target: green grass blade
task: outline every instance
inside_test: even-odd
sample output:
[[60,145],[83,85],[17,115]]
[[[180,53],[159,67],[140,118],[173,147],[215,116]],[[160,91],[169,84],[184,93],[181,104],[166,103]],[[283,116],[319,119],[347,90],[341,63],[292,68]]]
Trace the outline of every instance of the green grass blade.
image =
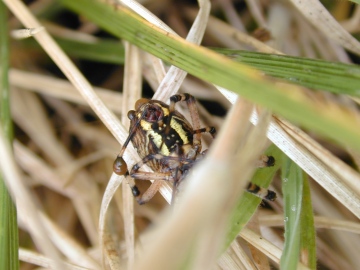
[[[241,230],[248,222],[257,209],[262,200],[254,195],[245,192],[238,202],[231,216],[230,227],[227,235],[225,247],[227,248],[233,240],[234,240]],[[256,184],[262,187],[267,188],[271,182],[274,176],[277,171],[281,166],[281,161],[282,153],[275,145],[271,145],[264,154],[269,155],[274,157],[276,161],[275,166],[267,168],[261,168],[256,171],[251,181]]]
[[[0,270],[19,269],[18,252],[18,232],[16,208],[7,190],[1,174],[0,175]],[[0,80],[0,123],[6,134],[8,141],[12,140],[12,130],[10,110],[8,74],[9,62],[9,46],[7,21],[8,19],[7,10],[3,2],[0,2]]]
[[225,55],[238,62],[244,63],[263,71],[265,74],[307,87],[315,89],[328,91],[339,94],[345,94],[360,97],[360,90],[359,86],[360,74],[360,66],[352,64],[347,64],[335,62],[331,62],[317,59],[312,59],[297,57],[282,55],[276,55],[245,51],[240,51],[224,49],[216,49],[216,51]]
[[[62,38],[55,38],[56,41],[65,52],[70,56],[76,57],[87,60],[96,61],[113,64],[123,64],[125,55],[124,46],[119,42],[103,39],[99,39],[99,41],[93,42],[87,42],[81,41]],[[27,48],[41,49],[37,42],[33,39],[22,40],[21,44],[24,49]]]
[[312,203],[308,178],[306,174],[303,174],[303,186],[302,207],[301,212],[300,235],[301,235],[300,242],[300,249],[301,259],[302,263],[311,269],[316,269],[316,234],[315,230]]
[[[266,74],[277,78],[286,80],[292,83],[315,89],[327,91],[339,94],[345,94],[360,97],[359,85],[360,75],[360,67],[357,65],[332,62],[316,59],[312,59],[282,55],[277,55],[254,52],[224,49],[212,49],[238,62],[246,64],[262,71]],[[63,50],[71,56],[77,57],[88,60],[120,65],[124,63],[124,48],[122,44],[117,41],[101,39],[95,42],[89,42],[60,38],[56,38],[56,40]],[[24,48],[32,48],[41,49],[39,45],[32,39],[26,39],[21,42]]]
[[293,162],[288,158],[284,157],[282,169],[282,188],[284,200],[284,213],[285,241],[284,248],[280,262],[280,269],[296,269],[299,261],[300,245],[300,220],[302,205],[303,176],[302,170]]
[[360,150],[360,129],[355,118],[339,109],[333,108],[324,108],[300,91],[298,87],[290,85],[280,87],[275,85],[273,81],[265,79],[260,72],[231,60],[210,50],[189,43],[178,37],[165,33],[136,15],[121,6],[115,9],[95,0],[60,0],[63,4],[93,21],[114,35],[127,40],[141,48],[170,63],[175,65],[197,77],[233,91],[252,101],[270,109],[276,113],[294,122],[328,137],[344,145]]

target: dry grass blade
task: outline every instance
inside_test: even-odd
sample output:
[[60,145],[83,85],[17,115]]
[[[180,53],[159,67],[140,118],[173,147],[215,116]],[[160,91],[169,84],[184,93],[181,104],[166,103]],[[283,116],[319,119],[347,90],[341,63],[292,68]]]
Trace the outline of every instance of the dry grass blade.
[[[270,264],[268,259],[265,254],[264,254],[260,251],[252,246],[250,242],[249,243],[249,249],[250,251],[255,264],[258,269],[269,270],[270,270]],[[247,228],[251,230],[260,235],[261,233],[258,218],[258,213],[257,211],[249,222],[247,226]]]
[[137,2],[132,0],[117,0],[117,2],[126,6],[145,19],[153,24],[166,31],[169,32],[176,34],[175,32],[156,16],[143,6]]
[[[16,102],[22,106],[13,106],[13,115],[16,122],[29,134],[33,137],[36,144],[43,152],[45,156],[51,160],[54,164],[61,165],[73,163],[73,157],[62,144],[59,144],[54,132],[51,128],[51,125],[45,117],[44,109],[41,105],[39,99],[29,92],[25,92],[21,96],[20,92],[13,90],[13,101]],[[98,242],[97,231],[94,222],[96,216],[93,211],[94,209],[98,209],[96,202],[99,195],[95,187],[94,183],[87,180],[91,177],[86,172],[80,171],[77,175],[77,180],[70,189],[74,192],[69,193],[75,205],[77,205],[79,214],[82,220],[82,222],[90,237],[94,244]],[[82,188],[86,188],[88,192],[84,197],[80,197],[77,195]],[[54,179],[58,180],[60,185],[65,186],[67,181],[65,181],[57,176]],[[23,115],[31,116],[36,120],[31,123],[24,118]],[[44,181],[50,181],[53,179],[49,178]]]
[[[54,41],[46,31],[42,31],[35,36],[35,37],[57,65],[78,90],[90,106],[102,120],[103,122],[112,133],[120,142],[124,142],[126,138],[126,132],[114,115],[107,108],[94,92],[92,87],[84,77]],[[22,20],[23,24],[29,27],[41,27],[40,23],[35,18],[20,1],[4,1],[14,14]],[[135,153],[133,153],[134,157]]]
[[257,269],[256,267],[249,257],[242,248],[237,242],[238,241],[233,241],[230,246],[230,247],[226,252],[222,254],[218,261],[218,266],[219,264],[222,269],[243,269],[245,270],[250,269],[248,270],[253,269],[253,270]]
[[[360,224],[359,224],[355,222],[340,220],[338,220],[326,217],[319,216],[315,216],[314,219],[316,228],[320,228],[333,229],[349,232],[357,234],[360,234]],[[271,227],[272,226],[283,226],[283,216],[279,215],[262,215],[264,216],[260,216],[259,220],[262,225]]]
[[45,27],[41,27],[37,28],[25,29],[15,30],[11,32],[11,36],[16,39],[19,39],[31,37],[35,35],[39,32],[45,29],[43,28]]
[[[169,100],[170,96],[176,93],[179,89],[187,74],[186,72],[172,65],[161,82],[153,98],[154,99],[161,100],[165,102]],[[198,13],[194,22],[187,36],[187,40],[196,44],[200,44],[205,31],[207,18],[208,18],[210,10],[210,1],[198,1],[201,3],[199,13]]]
[[36,206],[35,207],[34,199],[29,191],[22,181],[19,172],[15,163],[9,143],[5,141],[5,137],[2,129],[0,126],[0,151],[4,159],[0,164],[2,173],[4,176],[6,184],[12,196],[17,201],[18,208],[22,209],[22,213],[27,222],[29,231],[33,238],[34,242],[38,245],[39,249],[50,257],[53,258],[55,266],[59,269],[61,269],[63,265],[58,252],[51,242],[47,234],[43,224],[40,221],[39,213]]
[[[67,258],[72,264],[91,269],[100,269],[100,265],[90,256],[87,250],[86,250],[69,235],[43,213],[40,213],[41,219],[43,223],[48,231],[52,241],[56,246]],[[22,222],[26,227],[26,220],[22,220]]]
[[[10,72],[10,81],[13,86],[23,89],[32,91],[36,91],[38,93],[45,94],[59,99],[73,102],[84,105],[88,104],[81,96],[76,90],[74,86],[67,81],[43,75],[12,69]],[[120,113],[121,109],[118,105],[122,103],[122,93],[116,93],[107,89],[96,87],[94,87],[95,92],[99,95],[100,99],[114,112]]]
[[[261,52],[276,54],[281,54],[281,52],[271,47],[266,44],[261,42],[255,38],[248,35],[225,23],[220,20],[213,17],[210,17],[209,19],[207,31],[208,32],[216,38],[222,43],[228,47],[233,48],[238,48],[241,44],[245,44]],[[192,19],[195,17],[196,13],[195,9],[186,9],[186,15]]]
[[342,27],[348,31],[348,32],[353,33],[358,31],[359,30],[360,14],[360,7],[358,4],[355,8],[354,14],[353,14],[351,18],[346,20],[341,23]]
[[[125,53],[126,51],[125,59],[124,82],[123,95],[122,118],[122,122],[128,129],[129,123],[126,116],[128,111],[132,109],[131,104],[134,104],[141,96],[141,69],[140,50],[127,42],[125,44]],[[123,204],[124,225],[125,241],[128,260],[127,266],[128,270],[133,268],[135,257],[135,243],[134,208],[134,202],[132,193],[124,181],[122,192],[124,205]]]
[[309,151],[317,158],[323,162],[323,164],[326,164],[327,170],[331,170],[334,171],[339,179],[339,182],[342,182],[346,185],[355,193],[357,197],[360,197],[360,189],[358,185],[357,185],[360,181],[360,174],[331,153],[314,140],[308,135],[304,132],[288,123],[282,121],[277,122],[284,128],[289,135],[300,144],[302,145]]
[[[75,191],[71,189],[64,190],[63,187],[62,178],[54,172],[53,168],[50,167],[45,161],[40,158],[34,153],[19,142],[15,141],[14,144],[14,148],[16,159],[20,167],[35,180],[37,184],[40,184],[65,196],[70,196]],[[53,181],[49,181],[50,178]]]
[[[47,257],[35,252],[21,248],[19,251],[19,259],[25,262],[26,262],[48,269],[59,269],[61,268],[56,268],[56,265],[53,260]],[[81,267],[71,264],[67,263],[63,263],[67,270],[87,270],[90,268]]]
[[[265,239],[263,238],[259,235],[246,228],[244,228],[239,235],[247,241],[251,242],[254,246],[260,250],[267,256],[272,260],[278,264],[280,263],[281,251],[281,250]],[[309,269],[303,265],[304,264],[299,263],[297,269]]]
[[322,30],[323,33],[327,35],[331,38],[337,41],[337,43],[354,52],[360,55],[360,43],[352,36],[340,26],[340,25],[319,1],[313,0],[298,1],[292,0],[293,5],[316,27]]
[[109,230],[108,219],[107,215],[110,203],[115,193],[124,179],[123,180],[124,176],[119,176],[113,173],[108,183],[102,199],[99,220],[99,238],[103,261],[103,265],[105,265],[105,256],[111,266],[117,267],[121,265],[119,258],[119,254],[114,246],[115,246],[114,240],[110,231]]

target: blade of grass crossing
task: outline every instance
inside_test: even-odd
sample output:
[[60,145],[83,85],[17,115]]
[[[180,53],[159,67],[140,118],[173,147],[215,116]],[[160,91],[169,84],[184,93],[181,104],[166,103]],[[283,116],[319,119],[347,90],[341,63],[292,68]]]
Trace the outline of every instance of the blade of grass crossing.
[[268,75],[287,80],[287,81],[307,87],[328,91],[340,94],[346,94],[354,96],[359,96],[360,94],[358,84],[360,77],[360,67],[357,65],[326,61],[318,59],[312,59],[282,55],[267,54],[254,52],[234,50],[224,49],[215,49],[215,51],[225,55],[238,62],[241,62],[263,71]]
[[284,200],[284,216],[285,240],[284,249],[281,257],[280,264],[280,269],[297,269],[299,259],[300,247],[300,220],[302,204],[303,176],[302,170],[293,162],[288,158],[284,156],[282,167],[282,188]]
[[309,181],[307,175],[303,172],[303,186],[302,207],[301,211],[300,232],[301,237],[300,242],[300,258],[301,262],[311,269],[316,269],[316,234],[315,230],[312,203],[310,191]]
[[[292,83],[319,90],[329,91],[335,93],[352,95],[350,96],[360,97],[360,92],[358,88],[358,83],[360,79],[360,67],[356,65],[335,62],[331,62],[317,59],[311,59],[282,55],[277,55],[236,50],[212,48],[215,52],[220,53],[240,63],[246,64],[262,71],[266,74],[278,78],[286,80]],[[62,38],[56,38],[57,42],[64,51],[71,56],[77,57],[88,60],[116,64],[124,64],[124,48],[120,42],[104,39],[100,39],[95,42],[87,42]],[[32,39],[22,41],[23,49],[30,48],[41,50],[41,46]]]
[[[4,269],[19,269],[18,254],[18,233],[16,208],[7,190],[0,172],[0,259],[0,270]],[[4,4],[0,1],[0,61],[1,65],[0,72],[0,124],[5,131],[8,140],[12,140],[12,129],[9,102],[9,89],[8,78],[9,56],[9,46],[7,20],[8,18],[7,13],[7,9]]]

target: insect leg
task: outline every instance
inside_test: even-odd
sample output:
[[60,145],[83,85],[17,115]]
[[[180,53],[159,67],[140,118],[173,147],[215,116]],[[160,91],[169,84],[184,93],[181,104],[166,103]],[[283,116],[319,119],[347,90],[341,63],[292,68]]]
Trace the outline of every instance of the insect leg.
[[140,192],[138,188],[135,184],[134,181],[130,181],[129,176],[130,178],[129,173],[127,167],[127,165],[125,161],[122,157],[118,155],[113,164],[113,171],[117,174],[123,176],[125,176],[128,183],[132,191],[133,196],[136,198],[137,198],[140,196]]
[[273,156],[261,155],[263,156],[260,156],[258,160],[257,160],[255,164],[256,166],[256,167],[260,168],[267,167],[271,167],[275,165],[275,160]]
[[146,190],[144,194],[141,194],[137,186],[136,186],[133,178],[141,180],[147,180],[151,179],[158,180],[173,180],[170,173],[160,173],[142,172],[138,172],[140,167],[151,160],[156,159],[160,160],[166,158],[172,158],[170,157],[166,157],[157,153],[156,155],[150,155],[146,157],[141,161],[135,164],[132,169],[130,175],[127,168],[127,164],[121,156],[117,156],[116,160],[114,161],[113,168],[114,172],[119,175],[125,176],[128,183],[132,191],[133,195],[139,204],[143,204],[149,201],[156,193],[161,185],[161,182],[155,182]]
[[[175,109],[175,104],[178,102],[182,101],[186,101],[189,111],[191,117],[192,125],[194,130],[199,130],[200,128],[200,119],[198,111],[196,106],[196,102],[195,98],[191,95],[187,93],[183,93],[185,94],[180,94],[174,95],[170,97],[170,112],[174,111]],[[193,148],[197,150],[196,151],[198,154],[201,150],[201,133],[194,133],[193,142]]]
[[154,181],[151,185],[141,196],[137,197],[136,198],[137,202],[141,205],[146,203],[152,199],[162,186],[162,182],[160,181]]
[[134,178],[140,180],[150,180],[148,179],[157,180],[173,181],[175,180],[171,172],[143,172],[138,170],[145,164],[154,160],[156,160],[166,162],[175,162],[172,164],[168,164],[172,166],[177,166],[180,161],[186,161],[188,160],[178,157],[165,156],[160,154],[149,154],[140,161],[133,166],[130,172],[130,175]]
[[[251,183],[250,182],[247,188],[247,191],[261,198],[266,200],[273,201],[276,199],[276,193],[273,191],[263,188],[262,188],[255,184]],[[260,168],[267,167],[271,167],[275,165],[275,160],[273,156],[262,155],[259,158],[256,162],[256,166]]]
[[[175,191],[177,182],[182,174],[176,170],[175,171],[171,168],[179,166],[179,162],[188,163],[194,162],[193,160],[189,160],[185,158],[176,156],[177,157],[170,156],[166,156],[159,154],[150,154],[142,159],[142,160],[134,165],[130,173],[133,178],[137,180],[148,180],[150,179],[155,180],[172,181],[174,184],[174,193]],[[139,170],[142,166],[148,162],[153,160],[157,160],[161,162],[166,162],[168,166],[169,172],[143,172]],[[155,181],[142,195],[136,198],[139,204],[143,204],[149,201],[158,191],[162,184],[160,181]]]
[[214,127],[204,127],[206,128],[202,128],[200,129],[194,130],[194,134],[203,133],[208,133],[214,138],[215,138],[216,130]]
[[276,194],[275,192],[261,187],[257,185],[250,182],[247,187],[246,190],[250,193],[254,194],[254,195],[266,200],[273,201],[276,199]]

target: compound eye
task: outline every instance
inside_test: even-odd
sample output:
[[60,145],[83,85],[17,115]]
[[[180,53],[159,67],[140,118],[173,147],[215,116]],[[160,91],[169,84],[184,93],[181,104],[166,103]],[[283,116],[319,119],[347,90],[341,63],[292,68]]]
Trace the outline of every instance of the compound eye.
[[135,110],[137,110],[144,104],[149,102],[151,100],[144,98],[140,98],[142,99],[137,100],[135,104]]
[[127,165],[123,158],[121,156],[117,156],[113,164],[113,170],[116,174],[121,175],[125,175],[128,170],[127,169]]
[[134,110],[130,110],[127,115],[127,117],[130,119],[128,120],[132,120],[135,119],[136,115],[135,111]]

